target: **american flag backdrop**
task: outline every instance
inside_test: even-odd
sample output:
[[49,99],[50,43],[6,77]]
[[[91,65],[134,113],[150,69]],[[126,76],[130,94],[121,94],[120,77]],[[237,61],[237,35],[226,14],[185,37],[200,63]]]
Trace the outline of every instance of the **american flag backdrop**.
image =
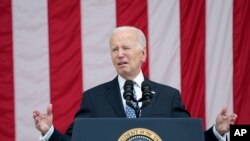
[[229,108],[229,113],[234,112],[238,115],[237,124],[250,124],[250,18],[250,0],[244,0],[0,0],[0,135],[0,139],[4,141],[33,141],[38,140],[39,134],[34,125],[31,112],[36,109],[45,112],[49,103],[53,103],[54,126],[62,132],[67,128],[80,104],[82,92],[87,89],[112,79],[117,75],[111,63],[108,40],[111,32],[116,26],[127,25],[135,26],[143,30],[147,38],[148,58],[143,67],[144,74],[154,81],[169,85],[180,90],[183,101],[193,117],[203,118],[205,128],[209,128],[215,121],[216,116],[225,104]]

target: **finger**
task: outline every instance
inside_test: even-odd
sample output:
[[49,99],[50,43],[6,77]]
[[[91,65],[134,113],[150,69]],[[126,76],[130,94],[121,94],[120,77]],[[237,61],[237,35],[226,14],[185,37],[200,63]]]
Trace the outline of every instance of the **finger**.
[[37,115],[34,119],[35,126],[38,126],[40,122],[40,119]]
[[33,111],[33,119],[36,117],[40,116],[41,113],[37,111]]
[[34,121],[35,125],[36,126],[37,126],[39,122],[36,118]]
[[237,114],[233,114],[234,118],[236,119],[237,118]]
[[231,116],[230,114],[230,119],[232,120],[236,120],[237,116],[236,114],[232,114]]
[[235,122],[234,121],[230,121],[230,125],[233,125]]
[[40,121],[40,116],[37,116],[33,119],[38,122]]
[[52,114],[52,104],[49,104],[48,108],[47,109],[47,115],[51,116]]
[[35,119],[36,115],[37,114],[33,112],[32,116],[33,114],[33,119]]
[[222,115],[226,115],[227,111],[227,106],[224,106],[221,111],[220,114]]
[[234,123],[236,120],[237,116],[233,115],[231,115],[230,119],[230,123]]

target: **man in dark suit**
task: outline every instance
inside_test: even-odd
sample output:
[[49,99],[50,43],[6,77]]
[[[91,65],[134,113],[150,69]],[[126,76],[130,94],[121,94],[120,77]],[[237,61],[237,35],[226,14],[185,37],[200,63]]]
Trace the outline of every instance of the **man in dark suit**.
[[[79,110],[74,117],[120,117],[129,118],[129,115],[126,115],[126,110],[127,106],[123,96],[124,91],[123,87],[126,80],[133,80],[135,83],[133,87],[137,96],[137,100],[142,97],[141,88],[141,84],[145,79],[151,87],[153,93],[153,97],[151,100],[151,104],[142,109],[140,116],[143,118],[152,117],[190,117],[189,113],[185,108],[183,103],[182,103],[180,94],[177,89],[164,85],[148,80],[143,76],[141,68],[146,59],[146,42],[145,37],[142,31],[133,27],[123,26],[125,27],[118,27],[112,32],[110,40],[110,51],[113,64],[118,74],[112,81],[99,85],[84,92],[84,96]],[[52,141],[70,141],[74,122],[69,127],[65,134],[60,133],[53,127],[52,120],[52,105],[48,105],[47,114],[43,114],[38,111],[33,111],[33,116],[36,128],[42,133],[41,139]],[[227,109],[223,108],[221,112],[217,116],[215,125],[205,132],[206,141],[212,141],[223,140],[222,136],[229,131],[229,125],[234,123],[236,119],[236,114],[227,115]]]

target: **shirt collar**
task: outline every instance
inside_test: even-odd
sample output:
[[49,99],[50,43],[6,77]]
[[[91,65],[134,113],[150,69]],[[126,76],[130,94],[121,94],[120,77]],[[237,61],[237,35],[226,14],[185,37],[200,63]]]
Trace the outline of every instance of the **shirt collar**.
[[[144,77],[142,71],[140,71],[140,73],[132,80],[137,83],[135,84],[140,88],[141,88],[141,84],[144,80]],[[120,89],[121,90],[123,90],[123,86],[124,86],[126,80],[122,77],[123,76],[118,75],[118,81]]]

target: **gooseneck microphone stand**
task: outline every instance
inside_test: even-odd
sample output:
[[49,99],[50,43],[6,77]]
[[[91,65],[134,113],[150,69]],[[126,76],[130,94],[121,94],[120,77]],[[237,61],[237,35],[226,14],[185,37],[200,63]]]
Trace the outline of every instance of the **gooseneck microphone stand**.
[[[142,89],[142,98],[138,100],[134,98],[134,82],[131,80],[126,80],[123,89],[124,87],[124,91],[123,96],[126,101],[126,104],[133,109],[134,109],[136,116],[136,118],[139,118],[141,115],[141,110],[147,106],[151,103],[152,95],[151,88],[149,84],[145,81],[142,84],[141,91]],[[142,102],[142,106],[140,108],[139,103],[140,102]],[[134,103],[136,104],[133,104]]]

